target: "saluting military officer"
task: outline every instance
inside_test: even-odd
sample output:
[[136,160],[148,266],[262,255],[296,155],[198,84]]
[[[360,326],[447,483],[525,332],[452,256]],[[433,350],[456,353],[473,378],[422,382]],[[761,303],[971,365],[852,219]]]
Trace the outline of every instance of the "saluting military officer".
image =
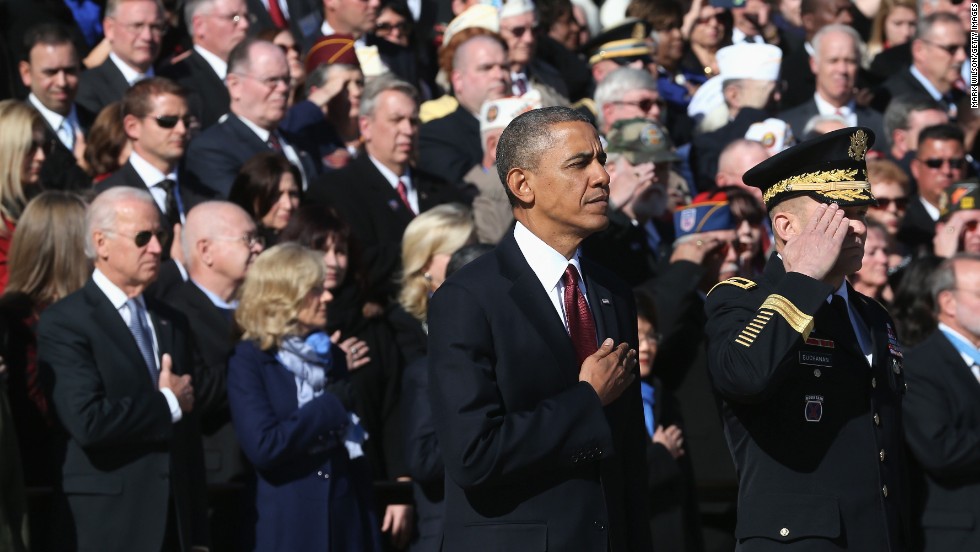
[[865,217],[868,206],[876,203],[867,180],[865,155],[875,138],[868,128],[846,128],[800,144],[757,165],[743,176],[747,184],[761,188],[774,230],[776,249],[759,281],[733,277],[713,287],[706,301],[710,375],[716,392],[720,395],[727,439],[739,477],[737,550],[746,552],[779,548],[813,551],[899,551],[907,548],[908,537],[903,466],[901,403],[905,390],[901,353],[892,321],[882,306],[851,288],[844,279],[861,267],[866,230]]

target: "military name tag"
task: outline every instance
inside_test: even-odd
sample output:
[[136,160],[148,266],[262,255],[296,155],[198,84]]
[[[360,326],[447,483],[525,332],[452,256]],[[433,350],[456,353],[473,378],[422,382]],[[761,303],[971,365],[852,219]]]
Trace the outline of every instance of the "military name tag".
[[821,395],[805,395],[805,406],[804,417],[807,422],[819,422],[822,418],[824,397]]
[[799,354],[800,363],[806,365],[826,367],[832,367],[832,354],[830,353],[807,351],[800,351]]

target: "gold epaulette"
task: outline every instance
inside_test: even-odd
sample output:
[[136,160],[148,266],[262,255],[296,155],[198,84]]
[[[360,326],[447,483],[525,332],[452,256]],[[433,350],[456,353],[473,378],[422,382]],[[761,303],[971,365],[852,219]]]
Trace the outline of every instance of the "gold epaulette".
[[585,97],[573,103],[570,107],[575,110],[583,110],[587,111],[592,114],[593,118],[598,116],[598,110],[596,104],[592,98]]
[[716,287],[723,285],[730,285],[738,287],[744,290],[748,290],[757,286],[756,283],[749,279],[741,277],[732,277],[715,284],[708,293],[709,295]]

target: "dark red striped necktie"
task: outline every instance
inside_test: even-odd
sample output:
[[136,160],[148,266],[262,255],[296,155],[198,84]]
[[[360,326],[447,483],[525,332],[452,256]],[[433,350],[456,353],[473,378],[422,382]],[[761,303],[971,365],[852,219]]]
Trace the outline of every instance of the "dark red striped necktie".
[[268,11],[273,24],[279,29],[285,29],[288,23],[287,22],[284,14],[279,4],[278,0],[268,0]]
[[578,285],[579,275],[574,265],[568,264],[562,280],[564,285],[563,299],[569,333],[580,366],[588,356],[596,352],[598,348],[597,343],[595,323],[587,302]]

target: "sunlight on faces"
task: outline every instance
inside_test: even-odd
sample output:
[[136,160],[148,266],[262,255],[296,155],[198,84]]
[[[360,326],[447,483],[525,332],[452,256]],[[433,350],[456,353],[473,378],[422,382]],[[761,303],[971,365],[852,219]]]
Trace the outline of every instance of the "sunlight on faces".
[[889,47],[900,45],[910,41],[914,36],[916,31],[917,15],[913,9],[905,6],[894,6],[886,18],[884,24],[884,30],[885,40]]
[[[950,86],[960,78],[961,65],[967,60],[967,52],[965,48],[969,48],[963,28],[959,25],[948,22],[937,22],[926,36],[918,40],[913,47],[913,57],[916,67],[932,82]],[[945,49],[957,46],[961,47],[952,54]]]
[[[949,162],[950,159],[962,160],[965,154],[962,144],[955,140],[933,139],[927,139],[920,147],[910,166],[912,174],[918,184],[919,194],[931,203],[936,204],[941,194],[954,182],[963,177],[963,167]],[[924,162],[932,159],[944,160],[940,168],[931,168]]]
[[888,283],[888,254],[886,237],[880,228],[870,228],[867,233],[861,267],[852,277],[855,284],[879,289]]
[[[97,257],[94,264],[114,283],[121,288],[135,288],[141,290],[156,279],[159,269],[162,246],[155,234],[161,230],[158,208],[155,203],[137,200],[122,200],[116,204],[116,220],[114,228],[94,231]],[[134,240],[136,235],[144,231],[153,231],[154,235],[144,247],[137,246]]]
[[286,55],[289,68],[290,75],[293,80],[294,84],[303,81],[306,75],[305,70],[296,41],[292,34],[288,29],[284,29],[275,36],[272,42],[281,48]]
[[70,44],[41,44],[34,45],[30,52],[30,63],[21,62],[20,69],[22,79],[42,105],[55,112],[65,116],[69,113],[77,92],[80,68],[74,46]]
[[328,17],[332,22],[335,32],[352,34],[359,36],[374,30],[380,5],[380,0],[327,0],[324,3]]
[[327,305],[333,298],[332,293],[323,285],[318,285],[311,289],[307,294],[296,316],[299,326],[304,333],[323,329],[327,321]]
[[705,4],[701,7],[697,20],[691,31],[691,35],[690,42],[708,48],[717,48],[724,38],[725,31],[725,27],[720,18],[724,13],[724,9]]
[[810,65],[816,77],[816,88],[820,95],[830,101],[843,104],[852,98],[859,62],[856,49],[853,39],[849,34],[842,32],[829,32],[819,41],[820,49],[818,56],[811,58]]
[[504,38],[508,48],[509,61],[513,65],[523,66],[529,63],[534,53],[536,42],[534,35],[535,17],[533,11],[522,14],[503,18],[500,21],[500,35]]
[[293,212],[299,207],[300,199],[300,188],[291,172],[284,172],[280,178],[278,190],[279,194],[278,198],[267,213],[261,219],[262,225],[273,230],[279,231],[285,228],[288,223]]
[[642,316],[637,316],[637,322],[638,336],[639,340],[638,344],[637,355],[639,372],[640,378],[645,378],[649,376],[652,371],[652,367],[656,357],[658,346],[656,329],[649,320]]
[[222,220],[220,227],[220,233],[212,243],[210,249],[210,259],[212,263],[212,270],[230,280],[238,282],[244,281],[248,269],[264,248],[258,243],[249,243],[248,238],[253,238],[257,232],[255,224],[247,214],[237,209],[228,209],[218,215]]
[[[840,207],[848,221],[848,230],[842,244],[840,253],[831,273],[846,276],[853,274],[858,271],[861,267],[867,230],[865,220],[868,210],[867,206]],[[794,237],[802,233],[808,222],[812,218],[820,203],[812,198],[805,196],[790,199],[782,202],[780,212],[785,212],[790,219],[789,238]],[[780,236],[782,240],[788,236]]]
[[[259,42],[252,46],[249,53],[250,62],[245,75],[229,74],[229,90],[232,95],[233,110],[235,114],[243,117],[268,130],[274,129],[285,116],[290,88],[288,84],[290,77],[287,59],[279,47],[272,44]],[[271,82],[267,82],[271,79],[278,79]]]
[[[980,262],[969,259],[957,260],[954,266],[956,285],[955,289],[941,293],[938,297],[942,314],[941,320],[975,340],[980,340]],[[950,309],[955,320],[948,320]]]
[[494,40],[486,37],[477,37],[469,40],[459,47],[456,55],[460,65],[452,71],[452,81],[454,94],[461,104],[472,113],[478,114],[484,101],[511,96],[511,83],[509,70],[507,66],[507,56],[502,46]]
[[156,2],[149,0],[132,0],[119,3],[114,17],[106,17],[104,21],[104,33],[114,53],[128,65],[142,72],[148,70],[159,53],[163,35],[162,28],[165,22]]
[[45,131],[41,128],[33,129],[32,138],[32,144],[24,158],[21,170],[21,184],[24,186],[32,186],[40,183],[40,175],[43,164],[46,158],[46,140]]
[[418,107],[411,97],[401,92],[393,90],[387,90],[378,94],[373,115],[360,117],[360,129],[368,153],[384,165],[399,174],[413,158],[416,150],[419,123],[418,114]]
[[200,11],[194,18],[194,37],[196,42],[222,59],[227,60],[228,56],[233,48],[244,39],[250,26],[247,7],[244,0],[215,0],[210,9]]
[[360,69],[352,68],[349,69],[337,66],[339,67],[329,69],[329,79],[343,79],[347,84],[342,88],[340,93],[328,102],[328,113],[347,113],[350,119],[356,119],[360,114],[360,102],[364,88],[364,77]]
[[[130,115],[125,118],[124,123],[127,134],[133,142],[136,150],[151,163],[172,166],[178,162],[183,156],[190,137],[190,133],[185,121],[190,116],[186,101],[181,97],[170,94],[157,94],[150,99],[152,107],[147,117],[140,119]],[[163,128],[157,121],[157,117],[168,117],[171,116],[177,117],[179,122],[171,129]]]
[[879,202],[879,206],[869,208],[868,218],[884,225],[891,235],[895,235],[904,216],[907,208],[908,197],[900,184],[890,181],[879,181],[871,184],[871,192]]
[[332,234],[327,239],[323,246],[324,260],[326,267],[325,287],[330,290],[334,290],[344,282],[348,269],[349,257],[348,246],[346,242],[339,239],[336,234]]

